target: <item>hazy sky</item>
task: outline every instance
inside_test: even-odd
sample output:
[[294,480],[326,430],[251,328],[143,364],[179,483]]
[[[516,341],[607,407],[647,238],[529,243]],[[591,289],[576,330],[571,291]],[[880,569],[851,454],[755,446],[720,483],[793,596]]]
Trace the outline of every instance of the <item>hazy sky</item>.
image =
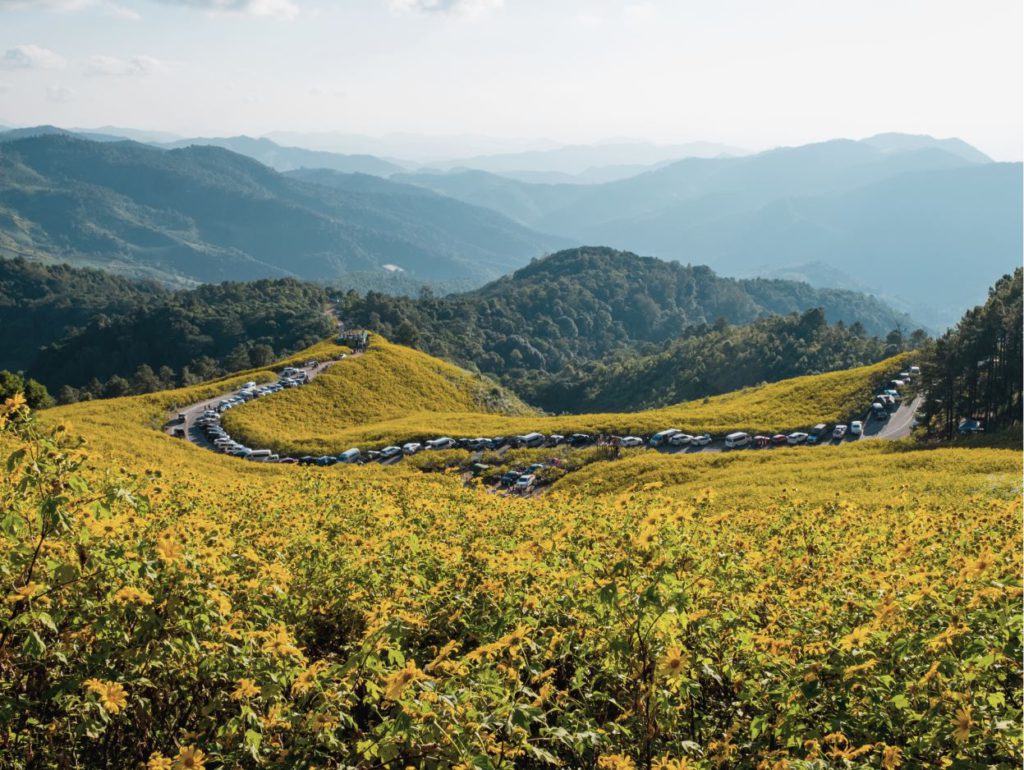
[[368,133],[473,134],[507,138],[510,150],[528,139],[586,142],[625,137],[668,143],[708,139],[754,149],[842,136],[856,138],[886,130],[961,137],[999,159],[1021,159],[1023,126],[1022,0],[779,0],[333,0],[0,0],[0,124],[114,125],[166,130],[185,135],[259,134],[276,130]]

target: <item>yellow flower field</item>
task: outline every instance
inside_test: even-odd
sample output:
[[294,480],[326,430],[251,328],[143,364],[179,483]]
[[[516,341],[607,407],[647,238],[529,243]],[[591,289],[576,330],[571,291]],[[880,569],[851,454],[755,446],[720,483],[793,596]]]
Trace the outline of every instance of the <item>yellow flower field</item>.
[[[303,768],[787,768],[1017,768],[1021,756],[1021,495],[1019,454],[1015,449],[937,448],[869,441],[839,449],[676,457],[647,453],[587,465],[535,499],[501,498],[447,474],[423,474],[408,465],[307,469],[246,463],[199,449],[158,431],[165,410],[256,376],[249,372],[220,385],[50,410],[33,422],[22,405],[3,406],[0,439],[0,578],[5,599],[0,629],[0,767]],[[859,372],[824,389],[834,408],[877,372]],[[334,366],[339,373],[369,353]]]
[[740,430],[776,432],[807,428],[821,421],[833,422],[864,414],[878,385],[900,371],[906,355],[857,369],[792,379],[689,403],[635,413],[538,417],[495,386],[487,386],[449,365],[375,336],[368,353],[337,364],[304,388],[253,402],[225,414],[224,423],[229,432],[252,445],[299,455],[337,453],[351,446],[369,448],[441,435],[466,437],[516,434],[530,432],[652,433],[666,427],[677,427],[692,433]]

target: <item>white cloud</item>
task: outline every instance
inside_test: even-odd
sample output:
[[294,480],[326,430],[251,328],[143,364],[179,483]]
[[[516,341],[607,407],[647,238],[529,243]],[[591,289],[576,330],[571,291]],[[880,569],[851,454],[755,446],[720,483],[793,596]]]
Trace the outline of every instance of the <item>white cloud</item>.
[[58,82],[49,85],[47,89],[47,98],[51,101],[61,103],[69,101],[74,96],[74,91],[70,88]]
[[163,62],[150,56],[135,56],[123,59],[117,57],[102,55],[97,55],[89,58],[85,64],[85,74],[96,76],[142,76],[166,70],[168,66]]
[[299,12],[299,6],[292,0],[158,0],[165,5],[188,7],[218,13],[239,13],[260,16],[283,18],[288,19],[295,18]]
[[657,15],[657,9],[654,3],[647,0],[627,3],[623,8],[623,16],[629,22],[648,22],[654,19]]
[[88,8],[97,8],[106,15],[114,18],[138,21],[142,16],[136,11],[113,0],[0,0],[0,10],[29,8],[34,9],[43,9],[61,12],[76,11]]
[[0,58],[0,68],[9,69],[57,69],[63,67],[65,62],[61,56],[50,50],[34,44],[24,44],[8,49]]
[[389,4],[393,10],[404,13],[455,15],[464,16],[477,16],[487,12],[499,9],[504,5],[504,0],[389,0]]

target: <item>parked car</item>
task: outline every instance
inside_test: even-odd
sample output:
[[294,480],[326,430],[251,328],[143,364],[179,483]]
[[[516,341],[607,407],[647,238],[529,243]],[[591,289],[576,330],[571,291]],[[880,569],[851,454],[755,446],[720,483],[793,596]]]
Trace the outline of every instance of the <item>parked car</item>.
[[814,426],[809,433],[807,440],[807,444],[816,444],[827,434],[827,425],[823,423]]
[[709,433],[705,433],[692,437],[691,444],[701,447],[707,446],[712,443],[712,438]]
[[749,434],[744,432],[735,432],[727,435],[725,441],[725,447],[728,449],[741,448],[750,444],[751,438]]
[[788,445],[793,446],[798,445],[806,442],[809,436],[808,433],[797,431],[788,435]]
[[501,486],[509,487],[514,485],[522,475],[517,472],[507,472],[501,476],[499,482]]
[[775,434],[771,439],[772,444],[776,446],[788,445],[789,441],[789,437],[785,434]]
[[383,459],[390,459],[398,456],[402,454],[402,450],[401,447],[392,445],[393,446],[387,446],[380,450],[380,457]]
[[536,482],[536,476],[532,474],[525,474],[520,476],[515,483],[515,488],[517,491],[524,492],[532,488]]
[[860,436],[863,431],[863,425],[862,421],[856,420],[851,422],[849,430],[852,435],[856,436]]
[[358,448],[351,448],[337,455],[337,461],[343,463],[354,463],[360,461],[361,453]]
[[403,454],[408,455],[413,455],[422,450],[422,445],[417,442],[410,442],[402,445],[402,450]]
[[847,425],[843,424],[837,424],[833,432],[833,438],[838,440],[842,440],[845,436],[848,429]]
[[377,450],[369,450],[363,454],[363,459],[367,462],[374,462],[380,460],[382,456],[381,452]]
[[888,411],[882,402],[877,401],[872,404],[871,408],[874,416],[877,419],[886,419],[888,416]]
[[312,465],[316,463],[317,458],[311,455],[307,455],[299,458],[298,463],[301,465]]
[[546,467],[544,463],[534,463],[527,467],[525,473],[528,474],[535,474]]
[[958,432],[964,435],[979,433],[985,431],[981,421],[974,419],[962,419],[958,426]]
[[682,447],[689,446],[694,440],[693,436],[682,432],[678,432],[668,438],[668,445],[676,447]]
[[758,448],[764,448],[768,447],[771,441],[770,437],[763,435],[755,435],[752,440],[753,445]]
[[921,371],[919,366],[914,365],[909,368],[909,371],[912,376],[920,376]]
[[571,446],[578,447],[583,446],[592,442],[594,438],[590,435],[585,433],[574,433],[569,437],[568,442]]
[[898,390],[892,389],[888,389],[883,392],[891,398],[893,404],[897,403],[902,400],[902,397]]
[[319,466],[332,466],[338,462],[338,458],[334,456],[328,455],[323,455],[315,459],[315,464]]
[[426,442],[426,447],[431,450],[449,449],[456,446],[455,440],[449,437],[440,437]]
[[540,447],[545,443],[546,439],[543,434],[533,432],[516,437],[517,446],[535,448]]
[[505,436],[499,436],[490,439],[488,443],[489,448],[493,450],[499,449],[504,446],[509,442]]
[[565,442],[565,436],[558,434],[552,434],[548,436],[546,444],[549,446],[554,447],[559,445]]
[[659,431],[652,435],[649,441],[650,446],[655,447],[662,446],[663,444],[670,443],[670,439],[676,435],[682,432],[680,429],[672,428]]
[[281,464],[297,464],[300,462],[295,458],[291,457],[282,457],[277,461]]
[[619,441],[619,445],[624,448],[630,448],[643,446],[644,442],[642,438],[635,436],[627,436],[621,438]]

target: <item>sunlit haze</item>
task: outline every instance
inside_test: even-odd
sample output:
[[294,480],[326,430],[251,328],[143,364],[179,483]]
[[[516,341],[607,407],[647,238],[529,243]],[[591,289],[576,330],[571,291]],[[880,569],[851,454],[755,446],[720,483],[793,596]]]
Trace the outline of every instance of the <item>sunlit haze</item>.
[[[1019,0],[823,3],[819,0],[692,2],[624,2],[612,0],[356,0],[0,0],[0,125],[117,126],[165,131],[182,136],[286,132],[449,137],[441,142],[393,142],[394,151],[423,157],[500,151],[629,138],[670,144],[704,139],[750,150],[889,131],[961,137],[999,160],[1020,160],[1022,131],[1022,6]],[[320,141],[332,149],[359,150],[335,139]],[[315,137],[291,138],[292,143],[318,144]]]

